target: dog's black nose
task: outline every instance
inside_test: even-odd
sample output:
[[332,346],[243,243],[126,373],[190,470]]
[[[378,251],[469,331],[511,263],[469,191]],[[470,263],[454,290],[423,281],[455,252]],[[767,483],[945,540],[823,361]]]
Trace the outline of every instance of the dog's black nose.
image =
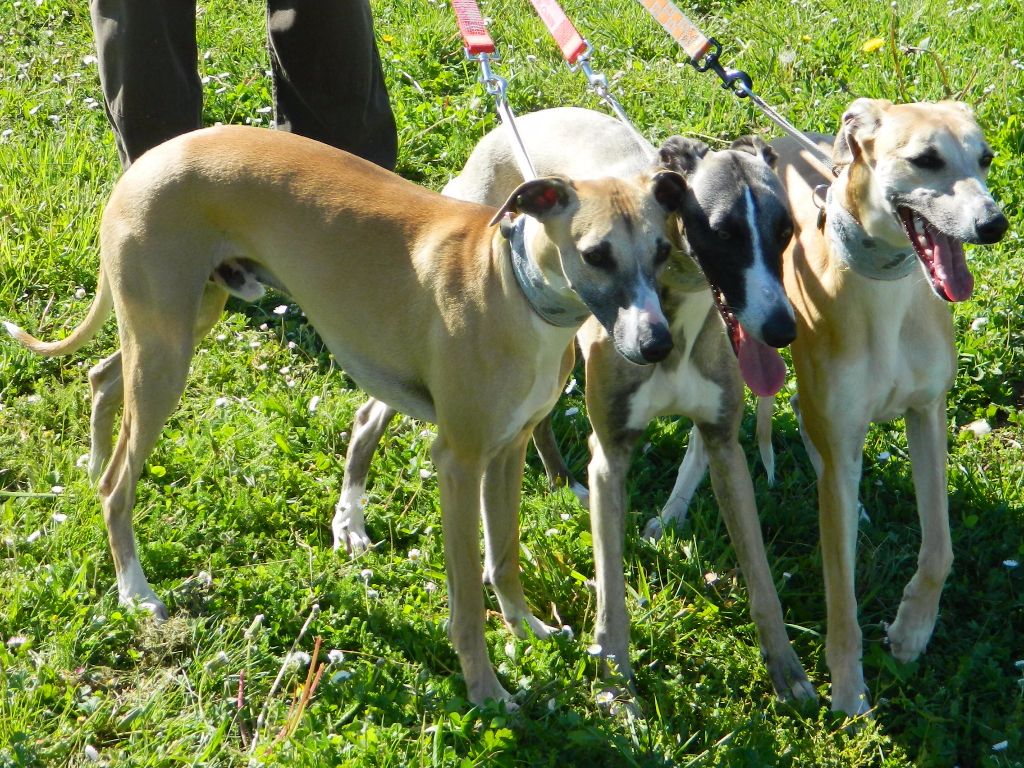
[[796,337],[796,326],[794,318],[782,309],[778,309],[772,313],[762,327],[761,332],[765,343],[772,347],[781,348],[790,344]]
[[1005,215],[998,211],[994,216],[976,226],[976,230],[978,237],[980,243],[987,244],[995,243],[1002,239],[1009,227],[1009,223]]
[[650,336],[641,345],[641,353],[645,361],[649,363],[656,363],[665,359],[673,349],[674,344],[670,332],[666,326],[655,325],[650,330]]

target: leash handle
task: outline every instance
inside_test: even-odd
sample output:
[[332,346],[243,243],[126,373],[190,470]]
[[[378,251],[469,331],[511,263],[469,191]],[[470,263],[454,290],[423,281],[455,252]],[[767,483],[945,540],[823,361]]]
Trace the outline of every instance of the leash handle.
[[687,54],[692,62],[699,62],[717,46],[720,52],[720,46],[712,39],[705,36],[695,24],[691,21],[669,0],[638,0],[659,23],[677,42]]
[[496,47],[487,30],[478,6],[475,0],[451,0],[467,55],[496,54]]
[[561,50],[563,56],[570,66],[574,66],[583,54],[589,53],[590,47],[577,30],[556,0],[530,0],[533,6],[555,41]]

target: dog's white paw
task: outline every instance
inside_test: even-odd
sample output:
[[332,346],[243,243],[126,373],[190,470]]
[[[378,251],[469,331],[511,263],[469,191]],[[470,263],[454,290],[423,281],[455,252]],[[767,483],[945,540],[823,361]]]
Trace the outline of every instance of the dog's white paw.
[[898,621],[889,626],[886,631],[893,657],[902,663],[914,662],[924,651],[932,634],[933,622],[911,628],[908,621]]
[[358,504],[346,504],[339,502],[335,508],[335,515],[332,521],[332,528],[334,540],[333,547],[334,551],[344,550],[351,556],[356,556],[375,546],[365,531],[365,520],[362,506]]
[[528,614],[518,617],[506,618],[506,623],[511,631],[517,638],[525,640],[530,638],[531,634],[540,640],[545,640],[560,632],[560,629],[546,624],[532,614]]

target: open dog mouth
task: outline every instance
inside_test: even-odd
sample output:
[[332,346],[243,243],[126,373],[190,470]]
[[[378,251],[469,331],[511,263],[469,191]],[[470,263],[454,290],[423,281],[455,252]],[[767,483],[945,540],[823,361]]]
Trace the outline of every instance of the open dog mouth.
[[712,293],[715,305],[723,319],[734,353],[737,357],[742,378],[754,394],[761,397],[769,397],[775,395],[783,386],[786,376],[786,366],[778,351],[747,333],[734,312],[728,305],[720,288],[711,283]]
[[897,206],[897,214],[912,245],[931,282],[933,290],[938,296],[949,302],[963,301],[971,296],[974,282],[973,276],[967,266],[962,242],[943,233],[922,215],[905,206]]

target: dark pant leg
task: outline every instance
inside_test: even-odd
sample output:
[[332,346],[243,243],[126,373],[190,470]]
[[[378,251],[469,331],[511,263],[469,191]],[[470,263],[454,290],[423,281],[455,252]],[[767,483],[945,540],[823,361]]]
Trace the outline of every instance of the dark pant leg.
[[374,37],[369,0],[268,0],[268,28],[276,107],[276,123],[279,128],[303,135],[351,152],[393,170],[397,155],[397,134]]
[[202,89],[197,71],[196,16],[195,2],[187,0],[90,0],[90,8],[96,41],[100,76],[107,113],[113,128],[122,165],[126,167],[148,149],[174,136],[201,127]]

